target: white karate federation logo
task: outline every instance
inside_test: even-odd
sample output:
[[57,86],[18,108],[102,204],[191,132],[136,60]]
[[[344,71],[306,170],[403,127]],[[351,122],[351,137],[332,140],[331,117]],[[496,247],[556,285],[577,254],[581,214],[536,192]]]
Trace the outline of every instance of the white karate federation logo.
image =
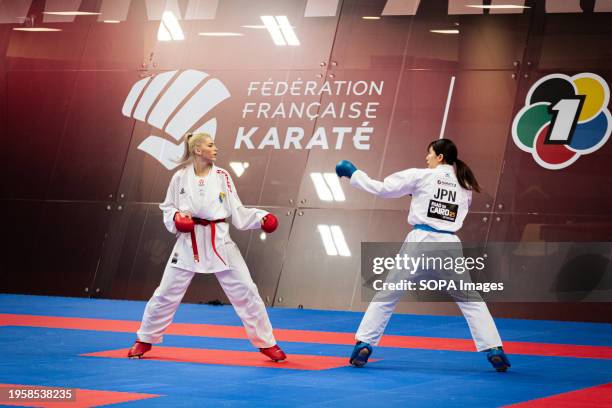
[[[216,106],[230,96],[229,91],[220,80],[211,77],[206,73],[195,70],[187,70],[182,72],[176,71],[165,72],[158,75],[140,80],[133,85],[124,103],[122,110],[123,115],[149,124],[174,139],[173,141],[156,135],[150,135],[137,147],[153,157],[169,170],[175,169],[184,152],[183,140],[185,133],[191,130],[200,122],[205,120],[205,116]],[[216,133],[217,119],[213,117],[195,129],[194,133],[203,132],[208,133],[214,138]]]

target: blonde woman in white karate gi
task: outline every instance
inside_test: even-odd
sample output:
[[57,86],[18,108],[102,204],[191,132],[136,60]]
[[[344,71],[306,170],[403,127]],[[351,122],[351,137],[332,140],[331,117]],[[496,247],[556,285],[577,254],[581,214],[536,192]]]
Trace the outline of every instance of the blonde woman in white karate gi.
[[[348,177],[352,186],[380,197],[393,198],[412,195],[408,221],[415,228],[406,236],[405,245],[408,250],[425,242],[439,242],[456,243],[460,246],[460,240],[455,234],[462,226],[472,200],[472,191],[480,192],[480,188],[476,179],[470,168],[463,162],[457,158],[457,148],[450,139],[439,139],[430,143],[426,160],[428,169],[409,169],[392,174],[381,181],[371,179],[365,172],[358,170],[351,162],[343,160],[335,167],[339,177]],[[478,351],[486,351],[488,360],[497,371],[504,372],[510,367],[510,363],[502,348],[502,342],[492,317],[485,303],[476,291],[467,294],[476,300],[466,301],[469,297],[453,295],[467,322]],[[397,290],[378,294],[370,304],[362,320],[355,337],[357,342],[349,361],[354,367],[361,367],[365,365],[373,351],[372,346],[378,344],[397,303],[402,295],[402,291]]]
[[213,140],[207,133],[186,135],[186,148],[183,167],[172,176],[164,202],[160,204],[164,223],[169,232],[178,236],[167,264],[160,284],[146,306],[136,341],[128,353],[129,358],[139,358],[151,349],[151,345],[161,342],[165,329],[169,326],[182,299],[195,273],[214,273],[228,298],[242,321],[249,339],[265,355],[275,361],[286,360],[286,355],[277,345],[265,306],[238,248],[229,235],[228,217],[237,229],[244,230],[260,228],[267,232],[273,232],[279,224],[275,216],[263,210],[243,207],[229,173],[215,165],[218,150]]

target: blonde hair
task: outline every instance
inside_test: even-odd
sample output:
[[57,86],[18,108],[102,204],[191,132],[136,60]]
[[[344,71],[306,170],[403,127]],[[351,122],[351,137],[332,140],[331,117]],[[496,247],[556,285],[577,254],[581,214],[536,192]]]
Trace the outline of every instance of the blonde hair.
[[185,147],[185,151],[182,157],[179,162],[180,165],[184,165],[189,163],[193,159],[194,153],[195,148],[201,144],[204,138],[208,138],[212,140],[212,136],[207,133],[186,133],[184,141]]

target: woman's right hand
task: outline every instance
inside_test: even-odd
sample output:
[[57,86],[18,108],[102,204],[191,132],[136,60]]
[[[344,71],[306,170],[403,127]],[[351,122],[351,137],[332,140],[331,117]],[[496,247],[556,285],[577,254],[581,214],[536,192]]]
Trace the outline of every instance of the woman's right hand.
[[175,213],[174,222],[176,227],[179,232],[193,232],[195,225],[190,214],[183,213],[179,211]]
[[177,216],[182,216],[180,217],[191,219],[191,215],[190,214],[179,211],[178,210],[175,214],[174,219],[175,221]]

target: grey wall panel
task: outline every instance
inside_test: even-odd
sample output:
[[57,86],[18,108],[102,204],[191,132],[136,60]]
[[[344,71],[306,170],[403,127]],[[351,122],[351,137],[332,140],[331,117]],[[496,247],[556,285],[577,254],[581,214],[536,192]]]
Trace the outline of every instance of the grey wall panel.
[[[310,18],[304,17],[306,1],[281,1],[269,0],[254,2],[247,0],[227,0],[219,3],[215,20],[186,21],[185,31],[190,34],[185,45],[186,53],[183,60],[186,66],[205,66],[211,69],[235,69],[239,70],[274,69],[317,69],[321,61],[327,61],[333,44],[339,15],[320,18]],[[278,16],[286,16],[299,42],[299,46],[283,45],[276,46],[268,31],[262,27],[261,15]],[[233,31],[244,35],[236,37],[214,37],[193,35],[202,32],[221,32]],[[170,65],[177,61],[169,61]]]
[[602,53],[599,45],[609,43],[612,39],[612,30],[609,23],[610,19],[609,13],[546,14],[536,13],[532,26],[533,30],[530,37],[530,46],[527,51],[526,58],[532,67],[543,70],[577,70],[582,71],[586,69],[592,72],[602,70],[608,70],[612,62],[612,57],[607,53]]
[[371,17],[380,16],[386,2],[363,0],[347,0],[342,2],[342,9],[335,40],[331,60],[337,62],[340,69],[374,69],[378,70],[385,69],[396,70],[401,64],[408,39],[412,29],[413,18],[406,16],[400,18],[390,17],[383,20],[369,19],[363,19],[364,16]]
[[10,200],[0,200],[0,211],[6,215],[3,225],[2,243],[0,250],[0,292],[27,293],[31,290],[31,279],[37,279],[33,275],[33,264],[36,245],[36,237],[43,215],[44,202],[40,201]]
[[[397,91],[397,97],[393,106],[393,116],[389,125],[389,137],[386,144],[384,159],[380,161],[381,168],[380,175],[381,179],[395,172],[414,167],[423,167],[425,163],[426,150],[429,143],[439,137],[442,125],[451,77],[454,73],[442,71],[416,71],[403,69],[400,76]],[[386,209],[407,209],[410,204],[410,198],[406,198],[390,200],[377,198],[375,202],[375,208]]]
[[[231,96],[207,115],[204,120],[215,117],[217,121],[217,130],[215,142],[219,149],[217,164],[229,171],[233,178],[242,201],[249,205],[286,206],[297,201],[300,183],[310,151],[305,149],[316,122],[306,116],[287,119],[290,115],[289,108],[292,103],[307,105],[320,102],[320,95],[293,96],[289,93],[273,97],[260,95],[269,91],[262,91],[263,82],[269,82],[291,84],[295,81],[301,81],[302,85],[306,81],[322,82],[322,78],[317,78],[318,70],[252,70],[247,76],[241,71],[205,71],[211,75],[220,79],[227,88]],[[297,148],[287,142],[287,134],[291,127],[303,131],[303,138]],[[238,164],[248,165],[241,176],[233,167]],[[269,132],[277,132],[276,146],[272,137],[267,136]],[[286,111],[274,114],[280,104],[285,107]],[[250,137],[242,138],[237,135],[251,133]]]
[[[277,127],[279,134],[279,149],[268,147],[263,150],[254,150],[234,149],[228,153],[232,156],[245,154],[252,157],[265,154],[267,158],[266,165],[263,173],[257,176],[263,181],[256,204],[271,206],[296,206],[300,199],[299,192],[301,182],[311,151],[305,148],[315,129],[317,122],[306,115],[302,117],[296,117],[288,112],[283,116],[291,119],[275,118],[264,122],[252,115],[246,118],[255,119],[255,127],[260,122],[262,126],[253,140],[257,148],[261,145],[265,133],[272,127]],[[281,82],[292,84],[296,81],[312,81],[318,85],[322,84],[325,78],[325,66],[318,69],[310,70],[293,70],[287,72]],[[292,103],[307,106],[321,102],[322,97],[318,95],[304,95],[298,96],[287,94],[275,100],[290,107]],[[303,138],[297,146],[289,144],[288,135],[293,135],[303,131]],[[255,101],[253,96],[240,99],[242,106],[246,103]],[[251,77],[256,79],[263,78],[267,75],[262,72]]]
[[[74,23],[64,24],[49,24],[48,27],[57,29],[61,31],[35,33],[40,35],[33,35],[29,32],[11,31],[10,40],[6,54],[10,70],[75,70],[79,68],[91,26],[95,22],[90,19],[76,19]],[[41,10],[31,10],[29,16],[34,15],[35,20],[40,24],[42,17]],[[36,2],[34,6],[42,4],[42,2]]]
[[[144,10],[138,10],[140,5],[144,9],[144,3],[137,1],[129,1],[131,10],[128,19],[119,23],[93,23],[89,30],[86,43],[82,55],[80,69],[87,70],[135,70],[142,67],[142,63],[151,64],[149,50],[145,48],[147,43],[146,39],[147,29],[144,23]],[[114,3],[119,7],[128,1]],[[112,2],[102,2],[104,6]],[[139,17],[139,12],[143,13]]]
[[407,221],[408,211],[380,210],[371,212],[368,218],[367,229],[367,235],[366,240],[369,242],[403,242],[412,228]]
[[[485,15],[452,15],[447,13],[448,2],[421,1],[417,15],[413,20],[406,55],[409,67],[419,69],[446,69],[450,68],[471,69],[512,69],[514,62],[522,58],[527,39],[531,17],[528,13],[505,15],[497,15],[493,18]],[[457,33],[436,33],[431,30],[457,30]]]
[[[363,210],[342,210],[306,209],[299,210],[294,222],[276,298],[275,307],[296,307],[301,304],[305,308],[317,308],[339,310],[349,309],[360,271],[360,243],[367,238],[367,221],[371,212]],[[332,226],[338,226],[350,252],[350,256],[328,255],[323,237],[318,227],[326,229]],[[339,249],[333,241],[328,242],[335,250]]]
[[140,205],[125,205],[126,209],[122,211],[119,221],[122,225],[116,239],[122,240],[124,244],[119,246],[120,254],[116,271],[111,287],[120,288],[127,298],[144,300],[150,297],[160,281],[167,261],[175,241],[174,236],[167,231],[162,221],[162,215],[157,205],[147,204],[149,205],[138,204]]
[[504,213],[500,211],[495,213],[488,239],[493,242],[501,242],[505,241],[514,242],[605,242],[612,241],[612,219],[607,215],[603,216],[573,216],[553,214],[520,214]]
[[[136,264],[142,261],[140,257],[145,256],[140,248],[140,242],[143,238],[145,221],[149,212],[154,213],[158,205],[149,204],[123,203],[119,204],[113,203],[111,207],[112,220],[110,225],[108,241],[104,249],[104,254],[93,287],[100,290],[97,294],[102,297],[120,299],[131,298],[127,295],[135,296],[134,290],[147,282],[132,281],[132,276]],[[153,245],[157,248],[150,250],[148,259],[152,270],[162,270],[170,250],[169,239],[165,241],[158,241],[158,245]]]
[[50,182],[47,198],[58,200],[105,200],[111,198],[116,194],[125,161],[133,123],[119,114],[125,98],[121,90],[130,86],[139,76],[133,72],[102,72],[80,71],[77,75],[73,95],[70,102],[70,112],[65,123],[60,146]]
[[316,121],[316,129],[324,129],[328,144],[327,148],[313,148],[310,152],[300,187],[299,201],[306,200],[305,207],[366,209],[373,208],[374,197],[347,186],[346,179],[341,183],[345,198],[345,201],[323,200],[312,178],[312,173],[334,173],[336,164],[341,160],[349,160],[373,178],[381,178],[381,170],[389,136],[389,126],[398,89],[399,67],[373,70],[346,70],[340,66],[329,70],[327,81],[342,81],[346,83],[343,91],[332,95],[324,95],[321,100],[322,111],[331,104],[336,107],[347,106],[343,113],[338,107],[336,115],[321,115]]
[[6,133],[3,137],[3,147],[0,153],[4,169],[2,194],[3,198],[45,199],[47,195],[49,180],[56,164],[57,155],[64,131],[64,124],[68,115],[76,77],[76,72],[46,71],[8,71],[7,76],[7,97]]
[[[464,71],[457,73],[452,102],[449,110],[447,126],[444,135],[457,143],[459,152],[459,158],[468,164],[473,171],[482,189],[482,193],[473,195],[472,211],[488,211],[497,192],[499,176],[503,166],[503,157],[507,141],[510,136],[509,129],[511,129],[517,84],[510,71]],[[477,88],[478,92],[473,91]]]
[[[7,120],[8,102],[7,89],[8,91],[7,75],[8,63],[6,59],[0,57],[0,134],[7,135]],[[8,46],[10,27],[6,27],[0,26],[0,55],[5,55],[7,46]],[[0,158],[3,158],[2,153],[0,153]],[[5,193],[2,193],[3,198]]]
[[[138,147],[146,138],[155,133],[155,128],[145,123],[124,118],[134,126],[120,184],[118,193],[121,200],[136,202],[158,203],[164,200],[167,190],[168,185],[173,173],[162,166],[152,157],[139,150]],[[128,91],[126,88],[126,96]]]
[[106,238],[111,216],[106,203],[94,202],[45,202],[40,210],[41,214],[40,223],[33,238],[34,244],[32,249],[30,267],[26,272],[29,282],[28,293],[71,296],[88,296],[102,256],[103,246]]
[[[276,216],[279,221],[279,227],[275,232],[267,234],[260,230],[251,230],[248,250],[243,250],[243,247],[239,245],[244,258],[249,268],[252,277],[258,286],[259,292],[262,298],[267,305],[273,305],[283,266],[287,260],[287,256],[286,252],[293,223],[295,218],[296,210],[286,207],[277,207],[273,208],[263,208]],[[245,235],[244,231],[236,233],[232,231],[232,237],[236,242],[236,237]]]

